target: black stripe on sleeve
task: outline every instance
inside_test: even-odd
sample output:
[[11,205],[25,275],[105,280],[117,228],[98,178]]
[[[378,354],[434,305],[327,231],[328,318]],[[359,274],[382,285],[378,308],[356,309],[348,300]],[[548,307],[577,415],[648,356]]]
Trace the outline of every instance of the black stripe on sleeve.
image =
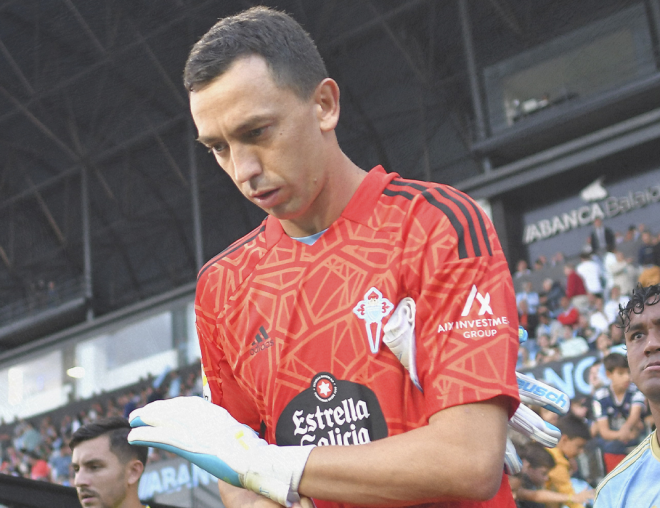
[[205,271],[215,263],[224,257],[234,252],[253,240],[259,236],[265,229],[265,224],[259,227],[254,233],[254,234],[239,243],[232,244],[224,250],[209,261],[200,271],[197,277],[197,279],[201,278]]
[[455,196],[450,195],[441,187],[435,187],[434,189],[442,196],[456,205],[461,211],[465,217],[473,247],[475,256],[477,257],[481,256],[481,247],[480,247],[476,229],[472,217],[469,212],[464,203]]
[[409,200],[411,200],[415,197],[413,195],[405,191],[394,191],[387,188],[383,189],[383,194],[392,197],[397,196],[401,196]]
[[[488,251],[489,255],[492,256],[492,250],[490,241],[486,227],[483,217],[483,211],[476,202],[471,199],[466,199],[466,201],[474,210],[479,222],[479,224],[484,241]],[[459,198],[463,198],[465,197],[455,189],[450,187],[447,189],[454,194]]]
[[420,184],[412,182],[407,182],[395,179],[390,182],[391,185],[399,186],[408,187],[421,191],[425,191],[429,188],[428,186],[424,186]]
[[468,257],[464,236],[464,229],[461,223],[450,207],[436,199],[430,192],[430,190],[426,190],[420,194],[432,205],[442,211],[446,215],[456,232],[458,239],[458,249],[459,259],[464,259]]

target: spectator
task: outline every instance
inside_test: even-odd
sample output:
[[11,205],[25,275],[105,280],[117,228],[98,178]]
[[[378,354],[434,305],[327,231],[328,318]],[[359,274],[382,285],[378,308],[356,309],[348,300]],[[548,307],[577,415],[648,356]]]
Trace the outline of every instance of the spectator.
[[590,237],[590,243],[593,254],[603,255],[607,251],[613,250],[615,245],[615,236],[612,230],[604,226],[601,217],[596,217],[593,223],[594,227]]
[[563,358],[568,358],[582,355],[589,351],[589,347],[587,341],[582,337],[574,335],[573,328],[569,325],[564,325],[562,340],[560,343],[561,354]]
[[588,343],[592,343],[596,338],[596,334],[594,330],[590,325],[588,316],[584,314],[579,314],[578,321],[577,325],[574,325],[574,335],[579,336],[585,339]]
[[34,480],[49,481],[50,477],[50,469],[47,462],[43,459],[34,451],[30,451],[25,454],[28,456],[28,462],[30,465],[30,478]]
[[595,347],[599,358],[603,359],[610,354],[610,350],[612,345],[612,341],[608,333],[602,332],[597,336],[595,343]]
[[544,299],[544,304],[552,315],[555,316],[560,307],[560,300],[564,295],[564,291],[559,282],[553,281],[550,277],[543,280],[542,286]]
[[637,276],[637,270],[626,260],[622,251],[617,250],[614,254],[615,256],[614,260],[608,258],[605,268],[611,279],[612,286],[619,286],[620,290],[623,295],[630,295],[634,287]]
[[528,267],[527,261],[523,259],[522,259],[520,260],[519,260],[516,266],[516,270],[512,276],[516,279],[523,277],[531,275],[531,271]]
[[551,337],[556,336],[561,333],[562,324],[558,321],[556,319],[552,319],[548,312],[543,312],[538,314],[538,319],[539,323],[536,329],[535,337],[538,337],[543,334],[547,335]]
[[577,309],[571,302],[568,296],[563,296],[560,301],[560,311],[557,316],[557,320],[564,325],[573,325],[577,323],[579,318],[579,313]]
[[538,319],[536,315],[529,312],[528,302],[523,298],[518,304],[518,314],[519,326],[522,326],[528,333],[530,337],[534,338],[534,334],[538,323]]
[[656,265],[656,253],[655,244],[652,236],[649,231],[645,231],[641,234],[642,244],[638,252],[638,262],[641,267],[646,268],[651,266]]
[[609,299],[604,307],[604,313],[608,322],[608,326],[615,322],[619,316],[619,306],[625,307],[625,306],[629,300],[629,296],[622,296],[620,288],[618,285],[614,285],[610,290]]
[[610,387],[603,387],[594,394],[593,412],[598,426],[600,446],[603,452],[603,457],[607,473],[613,470],[632,448],[638,444],[641,427],[641,418],[645,405],[645,398],[631,382],[630,373],[626,356],[616,353],[612,353],[604,358],[603,363],[605,367],[607,377],[610,381]]
[[526,300],[529,314],[536,314],[539,303],[539,295],[532,290],[532,281],[527,280],[522,283],[522,290],[516,294],[516,302],[518,305],[522,299]]
[[49,465],[51,468],[51,477],[54,483],[70,486],[69,477],[71,462],[71,451],[66,441],[60,447],[60,448],[54,451],[49,461]]
[[540,255],[536,260],[534,263],[534,271],[538,271],[543,269],[546,265],[547,264],[547,260],[545,256],[544,255]]
[[578,456],[583,451],[584,447],[591,437],[588,425],[577,416],[569,414],[558,420],[557,425],[562,434],[556,447],[548,450],[556,464],[549,473],[549,479],[545,486],[550,490],[568,495],[570,500],[565,504],[571,508],[583,508],[581,500],[593,498],[593,491],[590,490],[578,497],[571,482],[571,469],[570,461]]
[[540,335],[537,339],[537,352],[535,358],[537,365],[543,364],[562,359],[561,358],[561,353],[557,345],[552,343],[550,339],[547,335]]
[[581,502],[590,499],[589,493],[577,494],[574,498],[569,494],[555,492],[545,489],[545,485],[548,481],[550,472],[556,465],[555,461],[551,454],[539,443],[531,442],[521,450],[521,455],[523,466],[520,476],[521,486],[515,490],[519,508],[544,508],[547,503],[567,503],[572,501]]
[[564,272],[566,276],[566,297],[568,297],[573,305],[578,308],[586,307],[587,303],[587,298],[586,296],[587,292],[582,278],[575,270],[574,266],[571,264],[567,264],[564,268]]
[[584,286],[587,292],[595,295],[602,296],[603,292],[602,273],[600,265],[592,259],[590,255],[586,253],[582,253],[580,256],[580,262],[575,269],[575,270],[581,277],[584,283]]
[[610,322],[604,311],[604,305],[603,298],[596,296],[595,299],[595,309],[592,313],[589,318],[589,325],[591,329],[593,329],[596,335],[602,332],[607,331],[609,326]]

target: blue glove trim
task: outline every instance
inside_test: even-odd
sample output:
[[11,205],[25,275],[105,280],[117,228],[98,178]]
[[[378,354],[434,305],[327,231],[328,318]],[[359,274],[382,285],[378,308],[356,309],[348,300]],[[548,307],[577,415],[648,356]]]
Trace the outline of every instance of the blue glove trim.
[[149,426],[145,423],[144,423],[140,417],[137,417],[130,421],[130,426],[134,428],[136,427]]
[[[173,446],[161,443],[142,441],[133,441],[130,445],[148,446],[161,449],[175,454],[198,466],[204,470],[210,473],[217,478],[237,487],[243,488],[237,473],[218,457],[212,455],[189,452]],[[138,417],[131,422],[132,427],[146,425],[140,420],[140,424],[132,424],[140,418]]]

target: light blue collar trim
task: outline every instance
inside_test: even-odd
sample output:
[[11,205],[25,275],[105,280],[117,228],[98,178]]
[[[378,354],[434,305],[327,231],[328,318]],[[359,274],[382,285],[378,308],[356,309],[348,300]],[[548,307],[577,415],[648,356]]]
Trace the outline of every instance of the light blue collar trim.
[[327,227],[326,229],[315,234],[309,236],[303,237],[291,237],[292,239],[308,245],[312,245],[327,231]]

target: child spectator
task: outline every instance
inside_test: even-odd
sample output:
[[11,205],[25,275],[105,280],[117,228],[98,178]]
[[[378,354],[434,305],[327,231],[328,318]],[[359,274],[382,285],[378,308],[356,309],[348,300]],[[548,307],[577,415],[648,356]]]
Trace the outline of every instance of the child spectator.
[[587,442],[591,437],[588,425],[580,418],[572,414],[568,414],[558,420],[557,425],[562,434],[556,447],[548,450],[555,462],[555,466],[549,472],[546,488],[554,492],[561,493],[567,496],[566,502],[546,503],[546,506],[558,508],[563,505],[573,508],[583,508],[583,502],[589,499],[593,499],[594,492],[590,489],[576,494],[571,481],[571,461],[577,457],[583,450]]
[[645,408],[645,397],[631,382],[630,373],[627,358],[619,353],[611,353],[603,359],[607,377],[610,381],[610,386],[597,390],[594,396],[593,410],[600,436],[599,444],[603,452],[603,457],[607,474],[613,470],[632,448],[639,443],[639,435],[643,425],[641,421],[642,412]]
[[520,486],[515,490],[518,508],[545,508],[547,503],[554,503],[583,502],[591,498],[588,492],[577,494],[573,497],[569,494],[551,491],[544,488],[550,471],[556,466],[555,461],[550,453],[539,443],[531,442],[521,451],[523,466],[520,476]]

